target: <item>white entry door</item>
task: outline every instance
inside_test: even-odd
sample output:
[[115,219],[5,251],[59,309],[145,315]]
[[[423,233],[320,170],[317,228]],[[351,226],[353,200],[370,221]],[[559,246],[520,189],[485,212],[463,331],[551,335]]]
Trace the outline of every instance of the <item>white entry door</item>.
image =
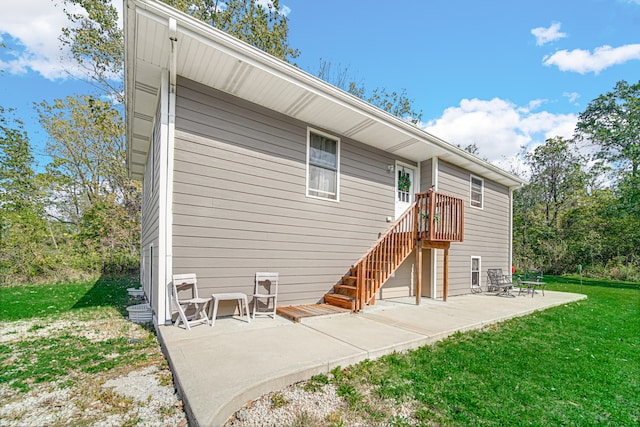
[[413,203],[415,192],[418,191],[417,186],[415,168],[396,162],[395,169],[395,218],[398,219],[409,207]]

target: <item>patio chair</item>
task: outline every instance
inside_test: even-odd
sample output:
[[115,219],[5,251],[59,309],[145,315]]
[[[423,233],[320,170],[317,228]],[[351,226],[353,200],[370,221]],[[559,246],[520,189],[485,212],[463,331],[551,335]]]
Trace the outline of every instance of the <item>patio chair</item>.
[[502,273],[502,269],[498,268],[493,269],[487,269],[487,292],[496,292],[496,295],[501,296],[514,296],[509,292],[514,286],[511,277]]
[[[198,296],[197,283],[196,274],[192,273],[186,274],[177,274],[172,276],[172,280],[173,298],[177,306],[178,312],[178,316],[174,324],[177,327],[182,322],[187,330],[190,330],[192,325],[203,323],[209,323],[209,318],[207,317],[206,308],[211,299],[209,298],[202,298]],[[184,293],[188,293],[188,297],[183,297]]]
[[[272,315],[274,320],[276,316],[277,300],[277,294],[279,278],[279,273],[269,272],[257,272],[255,276],[255,284],[253,298],[253,318],[256,314],[267,315]],[[257,310],[260,305],[263,305],[261,311]],[[272,306],[269,305],[270,299],[272,302]],[[259,301],[261,300],[265,300],[265,302]]]

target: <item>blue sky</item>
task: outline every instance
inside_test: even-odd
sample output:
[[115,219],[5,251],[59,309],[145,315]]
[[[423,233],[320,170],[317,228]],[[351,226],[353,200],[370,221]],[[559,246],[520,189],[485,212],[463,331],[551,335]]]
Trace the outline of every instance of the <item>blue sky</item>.
[[[368,88],[383,87],[390,91],[405,89],[417,110],[423,112],[421,126],[437,136],[460,146],[477,143],[481,156],[506,168],[517,164],[516,155],[522,145],[531,149],[553,136],[571,137],[578,115],[592,99],[613,89],[617,81],[637,82],[640,78],[640,0],[537,0],[533,1],[493,0],[408,0],[397,2],[353,0],[279,0],[288,11],[290,44],[302,52],[295,62],[303,69],[315,74],[323,57],[336,68],[348,67],[350,75]],[[70,62],[62,61],[58,37],[62,26],[67,25],[61,6],[50,0],[17,0],[0,15],[0,36],[9,49],[0,49],[0,106],[17,108],[17,116],[25,120],[33,145],[42,151],[47,136],[38,126],[32,103],[92,90],[80,81],[69,76],[77,73]]]

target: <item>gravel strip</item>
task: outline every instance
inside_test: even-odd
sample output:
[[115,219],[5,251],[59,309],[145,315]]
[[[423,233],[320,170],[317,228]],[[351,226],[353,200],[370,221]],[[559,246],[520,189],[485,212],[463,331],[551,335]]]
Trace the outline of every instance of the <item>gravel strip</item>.
[[336,388],[332,385],[326,385],[318,392],[307,392],[299,385],[294,385],[285,389],[267,394],[254,401],[250,402],[234,414],[224,426],[229,427],[277,427],[289,425],[327,425],[327,419],[333,416],[339,417],[340,410],[346,408],[343,399],[336,394]]
[[[15,427],[42,426],[63,426],[74,425],[104,427],[117,427],[125,425],[154,426],[188,426],[182,402],[175,392],[171,374],[158,346],[147,349],[150,365],[133,369],[121,366],[117,370],[89,374],[78,372],[70,373],[71,382],[62,377],[56,382],[32,383],[28,392],[24,393],[18,391],[6,383],[0,384],[0,426]],[[12,322],[4,324],[0,332],[0,343],[4,345],[19,345],[20,341],[38,338],[54,338],[63,334],[86,338],[95,343],[125,336],[129,340],[144,339],[150,333],[142,327],[118,316],[86,321],[62,319],[45,323],[41,320]],[[11,366],[17,360],[15,355],[0,361],[0,369]]]

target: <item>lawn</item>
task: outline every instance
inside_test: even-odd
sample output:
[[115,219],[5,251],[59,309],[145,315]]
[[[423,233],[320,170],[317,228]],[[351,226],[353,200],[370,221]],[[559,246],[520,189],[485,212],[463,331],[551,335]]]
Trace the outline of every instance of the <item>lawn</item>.
[[[128,296],[127,287],[137,286],[136,280],[128,278],[102,278],[93,280],[33,286],[0,287],[0,320],[3,324],[0,337],[0,425],[92,425],[103,422],[107,425],[166,425],[177,424],[184,419],[181,404],[173,392],[172,376],[151,326],[134,324],[126,319],[126,305],[137,302]],[[169,393],[162,402],[152,395],[139,401],[129,396],[115,393],[111,384],[127,384],[135,381],[149,388],[149,393]],[[147,373],[145,378],[130,375],[138,375],[143,371]]]
[[585,279],[581,289],[579,279],[547,276],[549,290],[586,293],[589,299],[501,323],[487,330],[458,334],[436,344],[403,354],[393,354],[374,361],[366,361],[346,369],[336,369],[328,376],[315,376],[304,386],[308,390],[316,390],[329,383],[337,387],[337,392],[347,400],[349,409],[333,419],[333,425],[349,425],[358,421],[366,425],[454,425],[515,426],[519,425],[622,426],[638,425],[640,421],[640,284],[605,282]]

